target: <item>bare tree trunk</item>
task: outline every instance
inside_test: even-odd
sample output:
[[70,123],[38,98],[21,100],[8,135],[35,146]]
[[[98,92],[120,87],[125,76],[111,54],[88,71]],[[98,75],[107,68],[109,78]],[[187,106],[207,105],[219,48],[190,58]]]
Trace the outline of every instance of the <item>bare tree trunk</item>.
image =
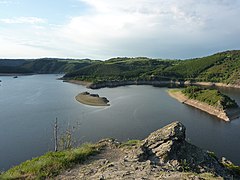
[[57,122],[57,117],[55,122],[54,129],[54,151],[57,152],[58,150],[58,134],[57,133],[58,129]]

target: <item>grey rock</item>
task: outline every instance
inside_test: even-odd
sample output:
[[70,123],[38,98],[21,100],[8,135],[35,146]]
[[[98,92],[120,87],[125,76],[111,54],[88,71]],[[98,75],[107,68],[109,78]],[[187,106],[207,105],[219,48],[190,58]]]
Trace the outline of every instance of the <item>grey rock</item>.
[[233,164],[225,158],[222,159],[222,163],[216,157],[194,145],[188,143],[185,139],[186,135],[185,134],[186,128],[179,122],[174,122],[152,133],[145,139],[141,143],[131,147],[126,148],[119,146],[121,144],[113,139],[105,139],[99,142],[104,149],[100,150],[104,153],[96,156],[98,157],[93,157],[93,161],[80,166],[68,173],[58,177],[57,179],[71,179],[75,175],[77,179],[157,179],[202,179],[240,179],[238,175],[231,171],[223,165],[223,163],[228,164]]

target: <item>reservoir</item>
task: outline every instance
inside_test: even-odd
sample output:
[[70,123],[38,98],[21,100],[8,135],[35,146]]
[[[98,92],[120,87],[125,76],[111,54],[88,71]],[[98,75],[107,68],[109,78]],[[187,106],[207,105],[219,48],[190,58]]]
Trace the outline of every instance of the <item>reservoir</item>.
[[[0,76],[0,143],[0,170],[5,170],[26,160],[43,154],[54,149],[53,134],[54,120],[58,118],[59,134],[71,128],[75,145],[81,144],[87,142],[95,142],[103,138],[111,137],[123,141],[130,139],[143,139],[152,132],[174,121],[180,121],[187,127],[187,140],[192,143],[202,148],[215,152],[218,157],[223,156],[240,166],[240,118],[232,121],[228,123],[206,113],[194,108],[180,103],[176,100],[167,95],[168,88],[163,88],[148,86],[129,86],[113,88],[105,88],[97,90],[87,89],[83,86],[67,83],[57,80],[62,75],[33,75],[31,76],[21,76],[14,78],[11,76]],[[92,107],[81,104],[75,100],[75,95],[85,91],[105,97],[110,101],[110,107]],[[234,99],[240,106],[240,89],[220,88],[220,91]]]

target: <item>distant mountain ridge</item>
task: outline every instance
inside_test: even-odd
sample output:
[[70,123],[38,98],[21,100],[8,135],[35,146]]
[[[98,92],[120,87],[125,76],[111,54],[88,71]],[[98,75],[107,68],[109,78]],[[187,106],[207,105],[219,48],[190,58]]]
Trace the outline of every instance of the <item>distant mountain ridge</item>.
[[164,80],[181,81],[216,82],[230,84],[240,84],[240,50],[235,50],[218,53],[210,56],[205,57],[186,60],[163,60],[159,59],[139,58],[116,58],[101,62],[89,65],[70,73],[68,73],[63,77],[67,79],[72,79],[95,82],[108,81],[166,81]]
[[100,61],[85,59],[80,60],[70,59],[47,58],[37,59],[28,59],[30,60],[20,59],[13,60],[5,59],[0,59],[0,73],[65,73],[64,79],[72,79],[84,81],[98,82],[111,81],[162,81],[164,80],[181,81],[215,82],[229,84],[240,84],[240,50],[233,50],[218,53],[204,57],[185,60],[174,60],[152,59],[145,57],[138,57],[134,58],[122,57],[114,58],[104,61]]
[[0,73],[24,73],[22,74],[29,73],[44,74],[63,73],[70,72],[78,69],[91,64],[95,62],[88,59],[72,59],[52,58],[41,58],[39,59],[0,59]]

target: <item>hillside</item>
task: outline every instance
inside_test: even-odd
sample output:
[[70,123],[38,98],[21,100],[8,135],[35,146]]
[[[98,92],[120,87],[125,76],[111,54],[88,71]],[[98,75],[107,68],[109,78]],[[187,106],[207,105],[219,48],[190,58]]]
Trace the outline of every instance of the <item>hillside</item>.
[[71,79],[84,80],[96,82],[103,81],[116,81],[139,80],[150,81],[173,80],[193,81],[206,82],[218,82],[236,84],[240,83],[239,76],[240,78],[240,51],[228,51],[220,53],[205,57],[193,59],[185,60],[171,60],[151,59],[142,57],[136,58],[118,58],[112,59],[105,61],[100,62],[81,68],[76,71],[71,73],[67,73],[64,77],[66,79]]
[[145,140],[131,140],[125,143],[120,143],[112,139],[107,139],[100,141],[94,145],[86,145],[82,147],[58,152],[50,152],[42,156],[25,162],[18,166],[14,167],[1,175],[0,178],[5,179],[57,179],[61,180],[74,179],[187,179],[200,179],[204,180],[215,179],[239,179],[240,168],[224,158],[218,159],[214,153],[200,149],[200,148],[187,142],[185,133],[186,129],[180,122],[174,122],[152,133]]
[[32,73],[43,74],[64,73],[74,71],[75,71],[91,64],[95,63],[97,61],[93,61],[86,59],[79,60],[69,59],[48,58],[44,58],[40,59],[0,59],[0,73]]
[[110,80],[136,80],[140,79],[149,80],[153,77],[151,72],[155,70],[159,71],[163,71],[166,67],[172,66],[175,61],[168,61],[153,59],[138,57],[140,58],[116,58],[101,62],[90,65],[80,69],[77,71],[71,73],[67,73],[64,78],[73,78],[83,80],[99,81]]
[[4,59],[0,60],[0,73],[65,73],[64,79],[71,79],[85,81],[90,81],[96,83],[100,82],[113,81],[166,81],[174,80],[172,81],[210,82],[240,85],[240,50],[235,50],[218,53],[210,56],[199,58],[184,60],[172,60],[152,59],[144,57],[128,58],[129,57],[118,58],[114,58],[104,61],[100,61],[85,59],[81,60],[67,59],[47,58],[37,59],[30,59],[26,60],[22,59],[14,60],[10,60]]

